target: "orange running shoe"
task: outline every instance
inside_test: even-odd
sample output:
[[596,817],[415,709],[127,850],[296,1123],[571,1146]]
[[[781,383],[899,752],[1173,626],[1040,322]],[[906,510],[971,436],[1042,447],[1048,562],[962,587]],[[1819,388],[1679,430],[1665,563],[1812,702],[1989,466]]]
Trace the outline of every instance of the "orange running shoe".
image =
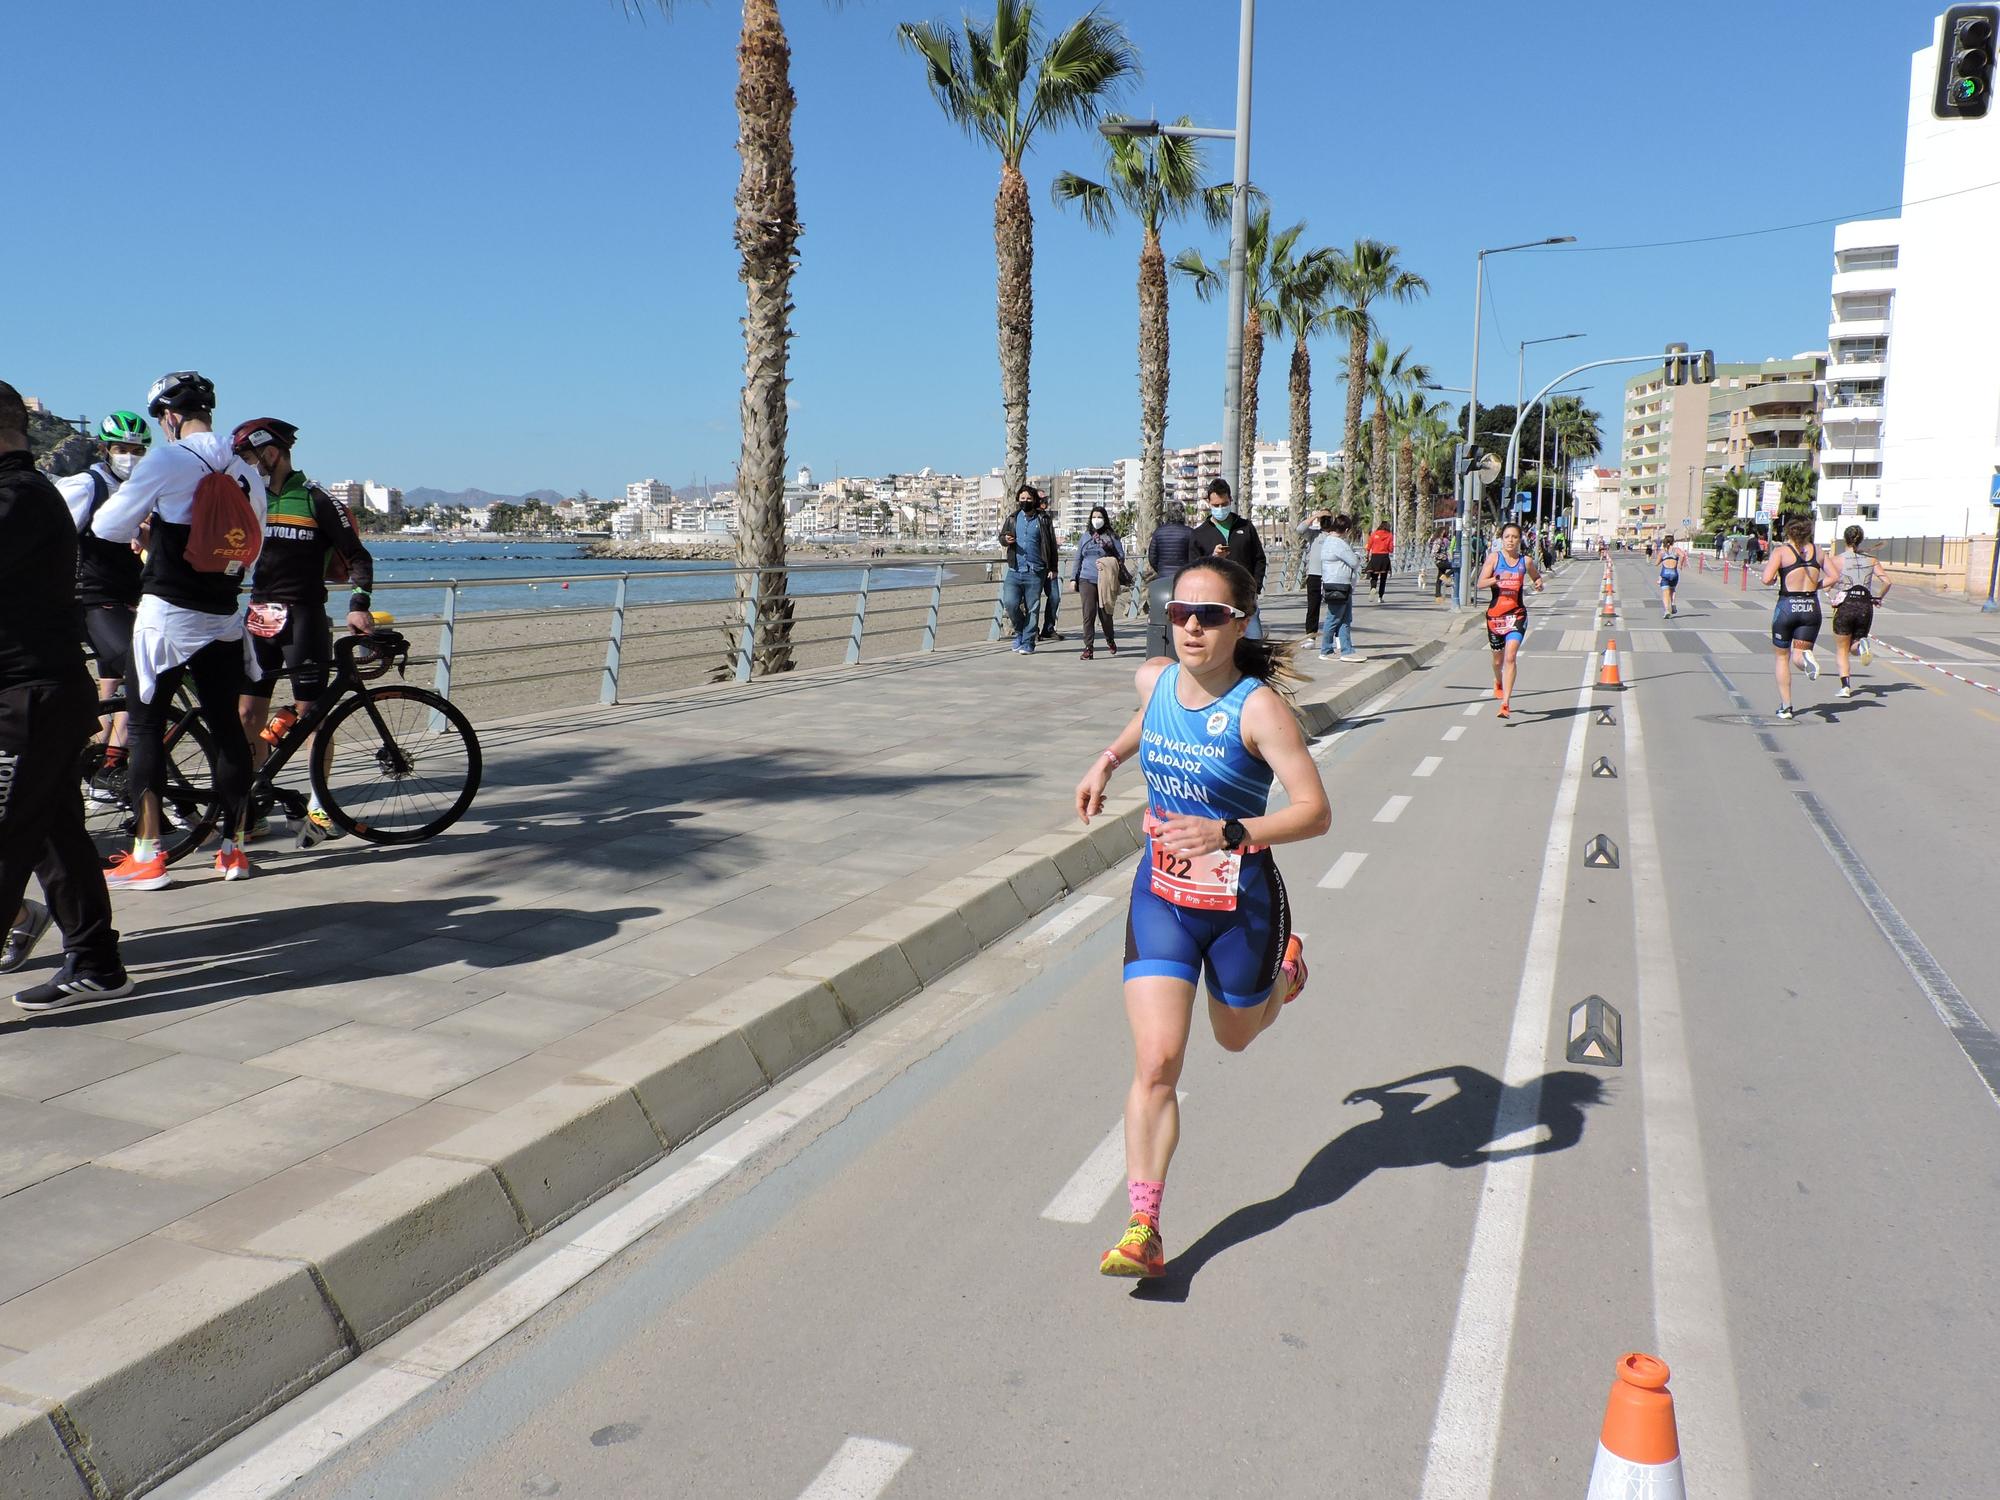
[[1294,934],[1289,937],[1280,968],[1280,984],[1289,983],[1290,987],[1281,1003],[1287,1005],[1301,993],[1307,981],[1308,969],[1303,957],[1303,945],[1301,937]]
[[246,852],[239,847],[226,852],[219,851],[215,858],[214,867],[218,875],[225,881],[238,881],[250,878],[252,872]]
[[147,890],[160,889],[171,884],[164,853],[157,853],[151,860],[137,861],[128,850],[116,866],[105,872],[106,885],[114,889]]
[[1510,706],[1508,700],[1503,698],[1501,701],[1497,710],[1497,716],[1504,719],[1510,717]]
[[1134,1214],[1124,1235],[1118,1243],[1104,1254],[1100,1263],[1100,1273],[1107,1276],[1151,1278],[1164,1274],[1164,1250],[1156,1219],[1146,1214]]

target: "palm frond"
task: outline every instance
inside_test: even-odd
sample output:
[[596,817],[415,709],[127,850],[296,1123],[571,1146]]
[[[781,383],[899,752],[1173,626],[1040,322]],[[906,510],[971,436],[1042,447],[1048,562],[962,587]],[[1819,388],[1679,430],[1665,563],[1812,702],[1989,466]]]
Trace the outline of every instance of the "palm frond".
[[1051,196],[1058,206],[1075,206],[1088,227],[1108,232],[1115,228],[1117,195],[1113,189],[1066,170],[1058,174],[1051,184]]
[[1181,252],[1170,264],[1171,271],[1187,280],[1199,299],[1206,302],[1222,292],[1227,283],[1227,262],[1219,267],[1208,263],[1198,250],[1188,249]]
[[1140,75],[1139,55],[1122,25],[1093,9],[1055,37],[1041,53],[1032,101],[1022,134],[1024,143],[1042,123],[1060,126],[1095,123],[1109,99]]

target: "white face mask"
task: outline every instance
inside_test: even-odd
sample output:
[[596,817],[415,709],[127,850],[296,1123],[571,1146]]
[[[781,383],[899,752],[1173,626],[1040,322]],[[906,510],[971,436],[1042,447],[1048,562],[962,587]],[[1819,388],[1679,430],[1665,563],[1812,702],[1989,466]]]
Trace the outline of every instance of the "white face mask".
[[113,454],[108,457],[107,464],[112,473],[121,481],[129,479],[139,459],[139,455],[127,454]]
[[1220,520],[1227,520],[1232,514],[1233,506],[1226,504],[1211,505],[1210,514],[1213,519]]
[[1103,517],[1097,517],[1092,519],[1091,524],[1091,528],[1096,531],[1102,531],[1108,528],[1108,523]]

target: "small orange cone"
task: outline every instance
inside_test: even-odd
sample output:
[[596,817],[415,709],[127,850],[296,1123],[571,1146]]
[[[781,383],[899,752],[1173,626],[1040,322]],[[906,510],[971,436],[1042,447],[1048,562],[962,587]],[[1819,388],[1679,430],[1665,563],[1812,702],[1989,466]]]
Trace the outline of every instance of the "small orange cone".
[[1603,657],[1598,682],[1599,686],[1617,687],[1622,686],[1615,638],[1608,641]]
[[1627,1353],[1617,1363],[1586,1500],[1686,1500],[1672,1397],[1667,1389],[1670,1372],[1665,1362],[1644,1353]]

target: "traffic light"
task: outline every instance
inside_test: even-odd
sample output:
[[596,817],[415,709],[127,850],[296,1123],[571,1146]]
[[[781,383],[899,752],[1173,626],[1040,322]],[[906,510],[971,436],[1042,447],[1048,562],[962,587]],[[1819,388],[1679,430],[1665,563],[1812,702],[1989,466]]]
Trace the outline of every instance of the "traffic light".
[[1715,377],[1715,358],[1712,350],[1704,350],[1695,360],[1693,379],[1697,384],[1711,384]]
[[1668,386],[1683,386],[1691,383],[1706,384],[1714,380],[1715,361],[1712,349],[1692,354],[1684,342],[1667,345],[1663,359],[1664,383]]
[[1664,383],[1670,387],[1686,385],[1690,371],[1687,345],[1683,343],[1673,343],[1666,346],[1664,357]]
[[1952,6],[1945,14],[1940,32],[1933,112],[1939,119],[1970,119],[1986,117],[1993,83],[1995,29],[2000,26],[2000,4],[1962,4]]

